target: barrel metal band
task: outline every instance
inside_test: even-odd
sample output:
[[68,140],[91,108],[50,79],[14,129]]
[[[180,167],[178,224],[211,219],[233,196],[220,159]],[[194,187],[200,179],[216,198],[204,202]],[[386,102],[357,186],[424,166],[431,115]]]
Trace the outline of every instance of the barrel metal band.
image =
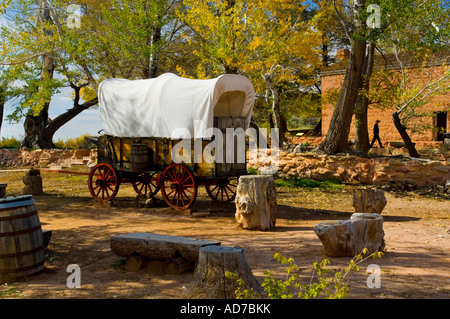
[[45,261],[42,261],[35,264],[28,266],[15,269],[0,269],[0,274],[16,273],[23,272],[39,267],[43,265]]
[[36,248],[26,251],[14,253],[8,254],[0,254],[0,259],[10,258],[26,256],[42,250],[45,248],[45,244],[42,244],[42,245]]
[[0,238],[3,237],[10,237],[14,236],[19,235],[30,233],[36,231],[41,230],[41,225],[36,226],[31,228],[25,229],[19,231],[15,231],[9,232],[0,233]]
[[37,210],[35,210],[27,213],[16,215],[7,216],[3,217],[0,217],[0,222],[3,221],[7,221],[12,220],[19,219],[32,216],[36,214],[37,214]]
[[35,205],[35,203],[34,199],[29,199],[25,200],[20,200],[9,202],[1,202],[0,205],[0,211],[10,210],[14,208],[20,208]]

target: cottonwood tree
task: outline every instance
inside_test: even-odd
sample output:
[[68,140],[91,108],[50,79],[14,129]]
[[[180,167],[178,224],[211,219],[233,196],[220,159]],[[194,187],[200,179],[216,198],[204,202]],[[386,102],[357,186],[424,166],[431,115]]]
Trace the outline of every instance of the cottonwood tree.
[[198,67],[194,70],[197,77],[217,75],[224,73],[239,73],[247,75],[252,81],[259,96],[263,97],[273,115],[274,121],[274,126],[280,129],[280,141],[284,140],[284,134],[287,130],[286,121],[280,110],[282,95],[297,84],[302,85],[312,85],[316,80],[314,71],[317,67],[321,55],[317,53],[320,44],[317,35],[304,17],[303,12],[306,7],[301,1],[267,1],[217,1],[212,3],[196,0],[185,0],[183,9],[178,12],[179,17],[188,27],[186,34],[187,41],[193,48],[193,53],[199,61]]
[[[366,4],[366,0],[355,0],[348,3],[346,12],[341,11],[334,1],[335,10],[345,29],[345,31],[350,42],[350,54],[347,66],[342,88],[331,119],[327,134],[324,140],[317,146],[315,150],[330,154],[347,150],[348,144],[348,137],[352,118],[363,72],[366,50],[366,40],[364,37],[366,26],[364,15]],[[348,20],[344,19],[343,14],[348,15]]]
[[[63,125],[83,111],[97,104],[98,100],[96,95],[98,84],[104,79],[110,77],[139,78],[147,78],[156,76],[158,72],[158,53],[164,44],[163,27],[171,13],[174,1],[121,1],[113,0],[102,2],[87,0],[78,1],[80,12],[75,13],[79,23],[75,27],[67,22],[74,17],[74,12],[66,12],[72,1],[60,0],[41,0],[37,3],[30,0],[18,0],[16,6],[11,6],[4,12],[9,13],[14,23],[3,27],[1,64],[10,66],[16,69],[16,80],[21,84],[22,93],[14,92],[21,97],[16,100],[16,109],[12,115],[17,119],[25,115],[25,137],[22,144],[26,147],[53,148],[52,135]],[[65,87],[73,88],[73,106],[62,114],[51,120],[48,116],[51,98]],[[30,77],[30,72],[19,72],[28,69],[40,70],[39,74],[34,73],[35,77]],[[33,93],[28,91],[33,87]]]
[[30,147],[50,148],[54,146],[52,140],[54,132],[65,123],[83,110],[97,103],[95,99],[80,104],[79,88],[75,90],[73,107],[53,120],[49,119],[49,109],[52,96],[56,94],[68,83],[73,87],[79,87],[74,81],[76,71],[69,72],[65,68],[66,63],[64,59],[68,56],[65,50],[63,39],[67,40],[64,31],[68,26],[60,27],[57,9],[46,0],[42,0],[38,2],[21,0],[6,10],[6,14],[10,13],[12,23],[2,27],[2,40],[1,44],[2,56],[1,64],[10,66],[11,71],[9,81],[13,88],[8,98],[15,98],[16,108],[11,117],[17,120],[24,116],[24,122],[25,136],[21,146]]

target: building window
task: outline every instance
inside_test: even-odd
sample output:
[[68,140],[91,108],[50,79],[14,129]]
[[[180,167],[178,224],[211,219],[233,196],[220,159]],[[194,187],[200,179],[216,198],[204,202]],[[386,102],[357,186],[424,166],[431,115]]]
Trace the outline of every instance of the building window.
[[436,112],[434,117],[435,129],[435,140],[438,141],[443,141],[443,135],[447,130],[447,112]]

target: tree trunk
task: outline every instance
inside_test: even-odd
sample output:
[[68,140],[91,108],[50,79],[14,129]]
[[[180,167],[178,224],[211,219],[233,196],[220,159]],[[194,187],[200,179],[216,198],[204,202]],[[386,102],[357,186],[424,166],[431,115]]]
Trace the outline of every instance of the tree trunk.
[[372,74],[374,64],[374,60],[375,44],[372,42],[370,42],[367,55],[365,61],[364,69],[361,86],[362,91],[358,96],[355,107],[355,137],[356,151],[366,154],[370,150],[370,145],[368,131],[368,120],[367,116],[368,110],[369,100],[367,96],[370,86],[370,78]]
[[303,136],[319,136],[321,135],[322,127],[322,118],[321,118],[314,128],[305,133]]
[[24,126],[25,136],[22,142],[21,147],[32,148],[39,148],[46,149],[55,147],[51,139],[47,141],[44,137],[44,132],[49,120],[47,110],[42,110],[39,115],[36,116],[28,114],[25,119]]
[[183,298],[198,299],[236,299],[235,291],[238,286],[236,280],[224,277],[226,272],[234,273],[246,283],[247,287],[255,290],[261,293],[261,287],[254,276],[246,260],[245,254],[243,249],[239,248],[223,246],[208,246],[200,249],[198,264],[195,271],[191,282],[183,294]]
[[[44,137],[43,131],[49,122],[48,113],[50,101],[46,101],[43,106],[41,111],[37,115],[31,114],[27,115],[24,123],[25,135],[22,145],[23,147],[34,148],[34,147],[41,148],[53,148],[54,146],[52,140],[46,140]],[[42,83],[53,78],[55,65],[54,60],[54,56],[50,53],[42,54],[42,70],[40,80]],[[42,0],[41,5],[38,11],[38,18],[42,25],[43,32],[49,36],[53,34],[52,30],[47,28],[44,24],[51,23],[50,8],[46,0]]]
[[[53,145],[50,147],[54,147],[53,141],[53,137],[57,130],[72,119],[83,111],[98,103],[98,99],[97,97],[80,105],[78,104],[78,100],[79,99],[75,98],[74,106],[66,112],[60,115],[53,120],[49,122],[47,126],[43,129],[42,136],[43,136],[42,141],[46,143],[42,145]],[[48,147],[40,147],[43,148],[50,148]],[[76,95],[77,98],[77,92]]]
[[152,52],[148,58],[146,62],[142,71],[143,78],[146,79],[156,78],[158,76],[159,56],[159,49],[158,47],[161,40],[161,28],[155,28],[151,36],[149,36],[147,41],[147,45],[152,48]]
[[407,134],[406,128],[402,125],[398,112],[394,111],[392,114],[394,124],[400,134],[411,157],[419,158],[420,156],[415,148],[414,144],[411,140],[408,133]]
[[280,111],[280,94],[277,87],[274,84],[271,79],[271,75],[267,76],[263,76],[264,79],[268,88],[266,91],[266,101],[271,107],[274,123],[274,127],[279,129],[279,143],[281,144],[286,141],[285,135],[287,132],[287,125],[286,121],[284,117]]
[[249,175],[240,177],[237,189],[235,202],[236,206],[236,211],[235,218],[241,228],[253,230],[268,230],[274,227],[276,222],[277,208],[275,183],[272,175]]
[[0,87],[0,137],[1,135],[1,129],[3,121],[4,107],[5,102],[6,102],[5,90],[1,85]]
[[353,1],[353,14],[354,18],[353,23],[353,33],[358,35],[351,39],[351,51],[343,84],[337,104],[333,113],[327,135],[320,145],[315,150],[320,151],[330,154],[346,151],[348,147],[348,139],[352,117],[354,112],[356,99],[357,99],[364,65],[366,46],[366,41],[362,38],[365,27],[364,23],[360,18],[361,13],[364,8],[364,0]]
[[324,67],[328,67],[329,63],[328,62],[328,49],[327,40],[325,35],[323,35],[322,38],[322,64]]

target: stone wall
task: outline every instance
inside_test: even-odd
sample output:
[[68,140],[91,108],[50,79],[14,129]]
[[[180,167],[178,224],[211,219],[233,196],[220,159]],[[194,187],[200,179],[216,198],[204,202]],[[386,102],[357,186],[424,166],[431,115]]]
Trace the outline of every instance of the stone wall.
[[[450,159],[443,161],[439,161],[404,158],[405,159],[384,157],[368,159],[350,155],[320,155],[312,153],[300,153],[280,152],[278,162],[279,166],[278,175],[282,178],[311,178],[316,180],[337,179],[343,182],[348,183],[383,185],[406,185],[410,187],[417,187],[439,185],[445,185],[446,181],[450,179]],[[257,163],[250,165],[253,169],[259,170],[264,166],[268,167],[274,161],[269,156],[260,154]]]
[[30,151],[25,149],[19,150],[10,150],[4,149],[0,151],[0,166],[7,167],[47,167],[58,166],[59,168],[70,167],[73,165],[89,165],[97,161],[97,149],[89,150],[58,150],[60,149],[45,150],[39,149]]

